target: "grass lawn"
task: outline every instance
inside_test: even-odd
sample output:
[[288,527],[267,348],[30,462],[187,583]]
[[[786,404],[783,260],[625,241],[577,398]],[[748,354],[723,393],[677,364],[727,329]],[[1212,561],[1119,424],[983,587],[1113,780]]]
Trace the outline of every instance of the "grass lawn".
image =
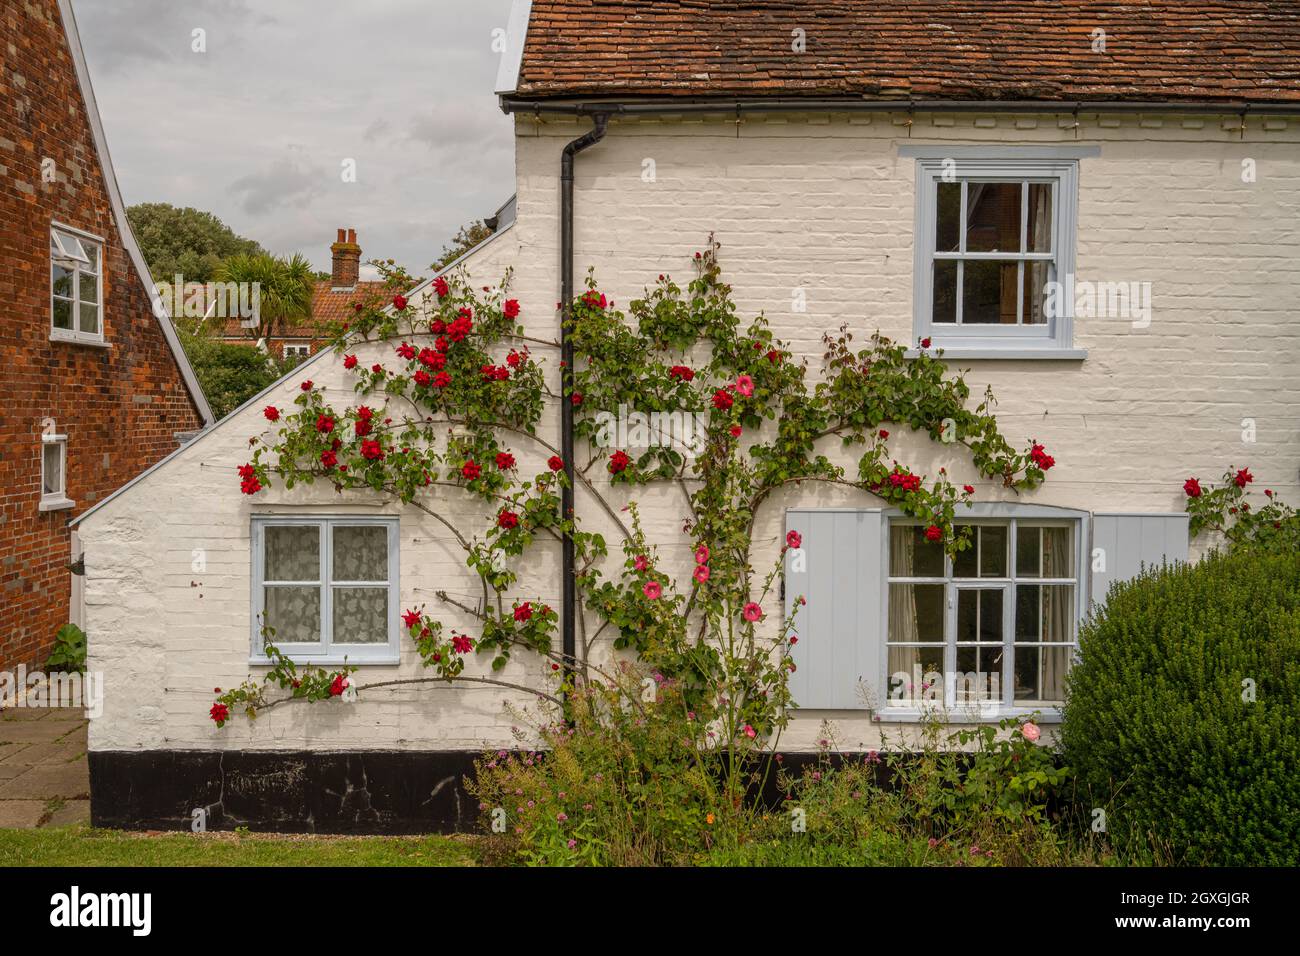
[[476,838],[460,836],[356,837],[238,833],[142,833],[71,826],[30,830],[0,829],[0,867],[35,866],[473,866],[476,859]]

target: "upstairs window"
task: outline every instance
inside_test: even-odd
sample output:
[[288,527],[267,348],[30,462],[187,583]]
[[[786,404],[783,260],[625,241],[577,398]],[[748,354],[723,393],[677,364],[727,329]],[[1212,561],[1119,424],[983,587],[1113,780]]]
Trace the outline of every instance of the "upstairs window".
[[85,234],[55,225],[51,230],[50,252],[51,260],[51,279],[52,339],[103,342],[103,320],[102,243]]
[[916,232],[915,331],[917,340],[930,338],[933,345],[959,355],[1071,357],[1073,308],[1057,283],[1067,283],[1074,270],[1077,159],[918,158],[918,217]]

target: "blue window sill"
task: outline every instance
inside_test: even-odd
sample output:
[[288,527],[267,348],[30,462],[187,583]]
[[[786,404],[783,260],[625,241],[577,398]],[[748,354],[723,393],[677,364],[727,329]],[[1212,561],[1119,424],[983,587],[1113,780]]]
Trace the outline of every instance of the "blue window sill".
[[[944,347],[940,345],[927,350],[926,354],[934,355],[939,347],[943,349],[943,360],[993,360],[1020,361],[1024,360],[1073,361],[1084,361],[1087,357],[1087,350],[1072,348],[999,348],[994,346],[984,347]],[[919,349],[908,349],[903,356],[908,359],[918,358],[921,353]]]
[[[1063,720],[1059,707],[1045,706],[1037,709],[1015,708],[1004,708],[976,714],[956,708],[944,714],[941,722],[945,725],[996,723],[1008,717],[1026,721],[1033,715],[1037,724],[1058,724]],[[934,711],[915,708],[900,707],[877,710],[874,716],[879,718],[879,723],[919,723],[933,719]]]
[[[354,666],[397,666],[400,662],[400,656],[396,654],[385,656],[370,656],[359,658],[355,656],[298,654],[286,651],[285,656],[298,666]],[[260,656],[251,656],[248,662],[250,666],[261,667],[272,667],[272,661],[268,658]]]

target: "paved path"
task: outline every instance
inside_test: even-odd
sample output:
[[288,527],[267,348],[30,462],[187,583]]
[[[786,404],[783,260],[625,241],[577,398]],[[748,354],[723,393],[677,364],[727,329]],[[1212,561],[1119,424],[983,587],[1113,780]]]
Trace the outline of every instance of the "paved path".
[[87,721],[81,708],[14,708],[0,711],[0,828],[30,828],[89,823],[89,783],[86,753]]

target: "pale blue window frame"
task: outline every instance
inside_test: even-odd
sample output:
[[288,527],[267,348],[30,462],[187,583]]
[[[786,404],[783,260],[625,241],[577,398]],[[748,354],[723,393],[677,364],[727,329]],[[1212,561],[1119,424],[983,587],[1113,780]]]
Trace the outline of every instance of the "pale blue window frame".
[[[305,586],[316,586],[321,589],[320,612],[320,641],[311,644],[274,642],[277,648],[297,664],[397,664],[400,660],[400,522],[398,517],[345,515],[331,516],[295,516],[257,515],[252,518],[251,535],[252,572],[252,618],[250,664],[270,664],[263,650],[262,628],[265,610],[265,529],[274,526],[314,526],[320,530],[318,581],[301,582]],[[334,529],[346,526],[379,526],[387,529],[388,641],[382,644],[345,644],[333,641],[333,587],[359,583],[332,580]],[[378,581],[365,581],[364,586],[375,586]],[[283,585],[295,582],[275,582]]]

